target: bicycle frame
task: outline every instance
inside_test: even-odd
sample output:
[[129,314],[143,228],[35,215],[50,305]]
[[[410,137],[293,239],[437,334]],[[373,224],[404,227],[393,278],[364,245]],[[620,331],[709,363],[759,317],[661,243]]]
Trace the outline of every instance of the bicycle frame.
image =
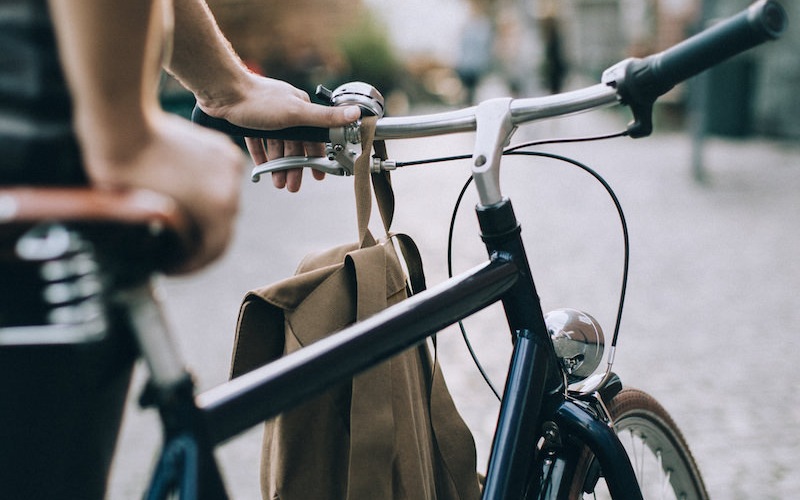
[[[406,120],[387,118],[376,127],[376,138],[409,137],[474,129],[476,133],[471,167],[479,198],[477,215],[490,260],[487,264],[407,300],[349,328],[203,394],[179,406],[178,413],[194,412],[194,430],[203,450],[271,417],[312,395],[422,341],[434,333],[495,302],[502,301],[514,346],[489,461],[483,499],[524,499],[528,491],[542,491],[541,485],[529,483],[531,477],[543,480],[537,469],[542,467],[545,451],[538,449],[546,423],[552,422],[573,436],[562,446],[592,449],[599,462],[613,498],[642,499],[630,461],[615,433],[605,421],[567,398],[566,379],[549,336],[511,202],[501,194],[499,172],[503,148],[520,122],[561,115],[618,103],[618,91],[611,85],[600,84],[556,97],[514,100],[501,98],[484,101],[476,107],[447,114]],[[146,339],[141,339],[142,351],[154,355],[151,371],[163,364],[169,401],[186,378],[168,373],[177,363],[159,359],[171,350],[159,345],[148,349]],[[353,156],[348,149],[353,129],[336,132],[341,157]],[[561,484],[549,484],[544,493],[560,497],[566,494]],[[574,470],[578,454],[565,450],[566,470]],[[185,433],[171,433],[184,440]],[[555,480],[569,479],[559,475]]]
[[[508,199],[490,208],[479,206],[477,211],[489,258],[487,262],[312,345],[192,398],[188,374],[174,370],[179,364],[168,344],[159,317],[150,310],[152,303],[125,296],[125,303],[133,304],[132,317],[143,352],[160,392],[160,408],[168,435],[164,455],[151,487],[151,499],[166,491],[162,481],[175,481],[179,474],[169,468],[204,467],[204,475],[194,472],[185,477],[207,479],[213,492],[223,488],[211,454],[212,447],[265,420],[275,416],[315,394],[421,342],[434,333],[498,301],[503,303],[514,346],[483,492],[483,499],[525,498],[526,491],[537,491],[542,485],[530,484],[531,473],[544,458],[536,453],[545,422],[552,422],[572,435],[575,442],[588,446],[597,456],[615,498],[642,498],[629,459],[610,426],[565,396],[565,380],[548,333],[520,235],[520,228]],[[189,450],[184,460],[175,461],[176,450]],[[560,492],[562,486],[552,483],[547,491]],[[576,453],[564,453],[575,460]]]
[[[152,376],[143,400],[158,405],[165,431],[165,445],[147,498],[162,498],[177,489],[183,498],[225,498],[224,485],[213,456],[214,446],[320,392],[426,340],[428,336],[500,300],[504,307],[513,349],[483,491],[483,499],[564,498],[581,450],[586,446],[594,453],[613,498],[642,499],[629,458],[606,418],[602,400],[615,390],[618,380],[607,379],[589,395],[570,396],[565,374],[550,338],[511,202],[501,195],[499,169],[503,148],[519,124],[622,102],[631,108],[635,119],[626,132],[630,137],[643,137],[652,131],[651,113],[654,100],[681,81],[733,55],[780,35],[785,28],[786,12],[773,0],[760,0],[748,10],[664,52],[643,59],[627,60],[605,71],[602,84],[579,91],[543,98],[491,100],[458,112],[403,119],[386,119],[376,128],[376,139],[422,136],[476,130],[472,175],[479,194],[477,214],[489,258],[488,262],[307,347],[199,395],[172,344],[149,282],[129,287],[115,294],[113,310],[125,315]],[[52,343],[54,331],[60,342],[80,343],[84,331],[68,329],[67,341],[57,325],[25,327],[29,339]],[[336,150],[345,148],[353,128],[326,131],[334,144],[331,158],[311,166],[335,170]],[[8,343],[18,342],[15,329],[3,332]],[[224,123],[220,130],[242,130]],[[260,131],[249,130],[246,135],[261,137]],[[298,167],[300,163],[283,162],[283,166]],[[287,131],[289,139],[303,139]],[[597,407],[588,400],[597,396]]]
[[[475,130],[472,171],[479,198],[477,215],[490,260],[485,264],[325,339],[197,397],[195,403],[184,388],[188,378],[172,370],[178,365],[160,357],[173,352],[146,335],[140,335],[143,353],[152,355],[151,366],[167,401],[174,402],[173,395],[183,395],[183,404],[161,405],[166,426],[191,414],[188,429],[197,434],[201,451],[282,411],[316,393],[422,341],[430,335],[499,300],[503,304],[514,347],[489,462],[483,499],[526,498],[528,493],[560,497],[567,494],[562,484],[576,468],[577,450],[587,446],[597,458],[613,498],[642,498],[627,454],[601,411],[591,411],[568,396],[566,377],[549,336],[511,202],[502,195],[498,176],[503,149],[518,125],[543,118],[559,116],[621,102],[630,107],[634,119],[626,131],[630,137],[644,137],[652,131],[652,103],[676,84],[735,54],[780,36],[786,25],[786,13],[775,0],[760,0],[738,15],[663,52],[641,59],[628,59],[606,70],[599,85],[546,98],[488,100],[474,108],[420,117],[379,120],[375,133],[377,139],[405,138]],[[278,169],[305,165],[336,173],[349,173],[350,157],[349,144],[358,143],[357,127],[327,131],[332,144],[328,159],[295,158]],[[271,132],[243,129],[198,110],[195,120],[233,134],[269,137]],[[381,95],[364,91],[365,83],[355,93],[342,90],[341,103],[361,104]],[[560,473],[543,473],[542,466],[559,461]],[[301,138],[307,131],[278,131],[290,138]],[[602,395],[607,389],[601,383],[594,394],[602,404]],[[372,115],[382,107],[365,106]],[[196,468],[214,461],[201,458]],[[274,168],[258,166],[258,175]],[[172,433],[183,440],[182,427]],[[378,164],[379,170],[393,166]]]

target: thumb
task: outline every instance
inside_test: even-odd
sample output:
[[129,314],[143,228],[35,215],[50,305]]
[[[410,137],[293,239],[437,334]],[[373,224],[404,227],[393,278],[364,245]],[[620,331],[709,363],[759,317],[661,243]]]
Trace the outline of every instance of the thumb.
[[346,125],[354,122],[359,119],[361,115],[361,109],[357,106],[324,106],[316,104],[310,104],[309,112],[306,117],[309,126],[327,127],[334,127]]
[[351,123],[357,121],[361,116],[361,109],[357,106],[345,106],[347,107],[333,108],[333,109],[337,110],[341,109],[341,115],[342,125]]

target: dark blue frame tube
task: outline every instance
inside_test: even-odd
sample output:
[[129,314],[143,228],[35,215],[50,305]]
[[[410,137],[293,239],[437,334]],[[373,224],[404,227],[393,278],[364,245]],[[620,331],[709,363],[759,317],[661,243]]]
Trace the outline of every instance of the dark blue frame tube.
[[514,346],[510,368],[490,457],[483,499],[523,499],[535,458],[535,450],[544,418],[543,403],[554,409],[563,399],[563,378],[549,336],[521,237],[521,231],[509,199],[490,207],[479,206],[476,210],[483,239],[489,255],[505,255],[519,266],[520,278],[502,299]]
[[220,443],[302,402],[339,382],[344,381],[386,359],[424,341],[429,336],[495,302],[517,281],[519,274],[518,267],[514,262],[496,255],[488,262],[426,291],[413,296],[365,320],[306,347],[201,394],[196,397],[200,430],[209,443]]
[[609,482],[623,494],[622,498],[637,498],[638,488],[629,461],[616,436],[608,426],[564,401],[564,382],[547,330],[520,236],[520,230],[509,201],[489,209],[479,208],[478,215],[490,260],[479,266],[313,344],[196,396],[196,433],[210,446],[223,442],[272,417],[404,350],[422,342],[429,336],[500,300],[504,306],[514,345],[508,378],[490,458],[483,499],[523,499],[536,462],[535,451],[544,420],[554,419],[595,451],[605,472],[610,471]]

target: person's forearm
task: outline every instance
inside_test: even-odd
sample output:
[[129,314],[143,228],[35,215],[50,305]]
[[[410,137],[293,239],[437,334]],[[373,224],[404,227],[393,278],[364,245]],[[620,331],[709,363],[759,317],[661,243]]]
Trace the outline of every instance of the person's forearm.
[[175,30],[171,57],[165,66],[183,85],[193,92],[201,103],[207,105],[223,105],[238,98],[247,82],[250,73],[220,30],[213,16],[204,0],[174,0],[175,22]]
[[158,107],[157,88],[163,33],[163,13],[158,2],[151,0],[117,2],[106,0],[49,0],[61,61],[71,93],[78,137],[84,137],[83,145],[104,150],[103,154],[113,154],[117,151],[125,151],[125,141],[134,141],[145,129],[148,113]]

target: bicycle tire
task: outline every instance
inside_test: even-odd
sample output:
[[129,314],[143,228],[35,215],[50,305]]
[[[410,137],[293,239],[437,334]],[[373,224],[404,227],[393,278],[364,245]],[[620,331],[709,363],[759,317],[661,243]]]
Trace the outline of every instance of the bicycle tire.
[[[630,458],[645,500],[665,499],[708,500],[708,495],[699,469],[684,437],[672,418],[657,400],[643,391],[632,388],[624,388],[607,405],[614,427]],[[610,498],[597,463],[588,448],[582,453],[570,489],[569,499],[596,498]],[[659,476],[653,480],[653,471]]]

